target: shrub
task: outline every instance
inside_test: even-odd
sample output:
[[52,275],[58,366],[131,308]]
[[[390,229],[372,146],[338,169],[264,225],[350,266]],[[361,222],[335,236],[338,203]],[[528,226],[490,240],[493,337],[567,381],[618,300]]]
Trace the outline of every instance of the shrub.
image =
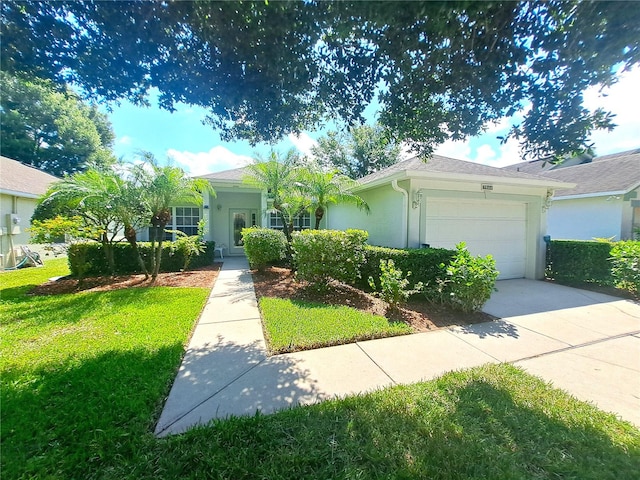
[[[389,259],[393,260],[395,267],[403,271],[412,271],[410,283],[412,290],[417,282],[422,282],[427,290],[433,289],[442,275],[441,264],[448,265],[456,251],[439,248],[417,249],[397,249],[373,246],[366,246],[365,251],[365,262],[362,268],[362,277],[366,279],[373,277],[377,290],[380,286],[378,280],[380,273],[380,261]],[[364,286],[364,282],[359,286]]]
[[197,235],[189,235],[179,230],[169,230],[176,234],[177,238],[170,246],[170,255],[172,256],[178,253],[182,255],[184,263],[183,264],[182,270],[186,271],[193,258],[198,256],[206,251],[206,245],[203,239],[205,222],[203,218],[198,223]]
[[293,233],[292,243],[295,265],[299,279],[308,281],[321,289],[326,286],[328,281],[332,279],[352,284],[361,276],[360,269],[365,259],[365,243],[368,237],[368,233],[361,230],[348,230],[344,231],[328,230],[307,230]]
[[285,236],[281,231],[265,228],[252,227],[242,229],[242,236],[245,252],[251,268],[262,270],[268,265],[277,262],[285,257],[286,248],[287,242]]
[[456,246],[456,253],[449,265],[442,264],[441,268],[443,268],[446,274],[443,283],[448,303],[455,308],[458,308],[464,312],[479,311],[489,298],[494,290],[496,281],[499,274],[495,266],[495,260],[489,255],[485,257],[480,256],[474,257],[468,251],[463,241]]
[[[396,268],[393,259],[380,260],[380,271],[379,280],[380,288],[378,295],[381,299],[387,302],[392,308],[396,308],[402,302],[407,300],[409,296],[422,290],[423,284],[419,281],[412,290],[408,288],[409,282],[407,278],[412,273],[409,271],[404,275],[401,269]],[[369,284],[374,291],[377,290],[376,284],[373,277],[369,276]]]
[[[80,269],[83,265],[87,268],[83,275],[106,275],[110,273],[108,265],[100,243],[94,242],[88,242],[70,245],[68,252],[71,275],[77,277],[82,276]],[[121,243],[113,246],[115,273],[120,274],[129,274],[142,273],[136,256],[131,246],[127,243]],[[163,250],[162,267],[162,272],[176,272],[183,269],[185,261],[183,253],[173,249],[173,242],[166,242],[168,248]],[[195,268],[212,264],[215,242],[205,242],[205,249],[203,254],[192,259],[191,266]],[[141,241],[138,245],[141,256],[149,269],[152,252],[150,243]]]
[[628,290],[640,296],[640,241],[630,241],[620,241],[613,244],[610,252],[611,256],[611,274],[618,287]]
[[574,284],[587,283],[594,283],[600,285],[613,285],[613,280],[611,273],[611,250],[613,243],[605,241],[553,240],[548,244],[546,277],[562,283]]

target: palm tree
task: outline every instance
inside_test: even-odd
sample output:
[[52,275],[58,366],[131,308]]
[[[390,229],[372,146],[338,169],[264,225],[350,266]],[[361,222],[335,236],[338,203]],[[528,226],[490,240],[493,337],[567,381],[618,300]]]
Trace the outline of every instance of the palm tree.
[[138,177],[139,172],[137,168],[130,165],[120,164],[118,166],[123,180],[120,187],[120,200],[117,205],[117,213],[123,224],[125,238],[130,245],[141,269],[145,276],[145,280],[149,278],[149,272],[138,247],[137,234],[138,229],[146,225],[150,216],[148,205],[141,201],[145,192],[141,183]]
[[302,177],[299,187],[305,197],[309,199],[310,204],[309,208],[314,212],[315,218],[315,230],[319,229],[321,221],[324,216],[329,205],[344,203],[356,205],[358,208],[363,209],[368,213],[370,210],[368,204],[359,196],[352,191],[359,183],[345,175],[339,174],[338,171],[326,172],[317,170],[306,171]]
[[113,251],[113,245],[116,241],[119,232],[123,227],[123,222],[120,216],[122,209],[122,190],[125,182],[122,177],[110,167],[91,168],[84,172],[76,173],[52,184],[40,203],[43,209],[51,208],[50,212],[70,216],[79,216],[82,220],[83,225],[91,232],[98,232],[96,240],[102,243],[109,270],[112,275],[115,271],[115,265]]
[[267,159],[256,159],[254,163],[248,166],[243,182],[267,192],[272,205],[272,209],[280,216],[283,226],[283,232],[290,246],[291,236],[293,229],[293,218],[308,209],[308,203],[300,194],[299,188],[302,170],[299,166],[300,159],[294,150],[289,150],[283,159],[273,150]]
[[183,170],[177,167],[169,166],[159,167],[150,153],[144,153],[145,162],[138,167],[138,177],[143,193],[143,200],[151,215],[150,222],[154,232],[151,239],[152,245],[152,279],[155,280],[159,272],[162,257],[164,230],[171,220],[171,206],[181,203],[202,204],[203,200],[202,193],[207,192],[216,195],[208,181],[204,179],[195,179],[187,176]]

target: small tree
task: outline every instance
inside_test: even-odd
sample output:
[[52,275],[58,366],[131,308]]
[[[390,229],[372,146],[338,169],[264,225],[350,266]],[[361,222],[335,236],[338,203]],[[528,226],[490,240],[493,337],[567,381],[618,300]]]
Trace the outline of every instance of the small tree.
[[301,194],[308,202],[310,210],[313,211],[315,218],[315,230],[319,229],[320,224],[329,205],[334,204],[342,204],[347,203],[356,205],[359,208],[369,212],[369,206],[363,199],[352,191],[358,184],[357,182],[344,175],[338,173],[337,171],[325,172],[318,170],[302,170],[299,186],[299,190]]
[[291,149],[282,159],[274,150],[270,154],[267,160],[257,158],[253,164],[248,166],[243,182],[253,186],[268,193],[271,208],[282,220],[284,234],[287,240],[287,260],[292,261],[292,252],[291,247],[293,227],[293,219],[309,209],[309,203],[300,193],[301,176],[300,157]]
[[452,306],[465,312],[479,311],[488,300],[495,289],[495,283],[499,274],[496,269],[495,261],[490,254],[485,257],[471,255],[463,241],[456,245],[456,254],[448,265],[442,265],[445,275],[444,285],[445,291],[448,295],[448,301]]
[[33,218],[37,220],[43,220],[59,215],[65,217],[79,217],[83,231],[98,235],[93,239],[102,243],[109,270],[113,274],[115,270],[113,246],[118,240],[119,233],[125,227],[122,216],[123,208],[123,187],[126,182],[112,167],[95,168],[95,167],[83,172],[76,173],[52,184],[40,201]]
[[167,231],[176,234],[176,239],[171,246],[171,253],[179,252],[182,253],[184,260],[182,271],[187,271],[188,267],[194,256],[198,256],[206,251],[206,245],[203,241],[205,220],[200,220],[198,223],[197,235],[190,235],[178,230],[169,230]]
[[401,269],[396,268],[394,261],[391,259],[380,261],[380,275],[379,279],[380,287],[379,290],[373,277],[369,277],[368,282],[370,286],[374,291],[378,291],[377,295],[383,300],[387,302],[391,309],[397,309],[401,303],[407,300],[410,295],[417,293],[423,290],[423,283],[419,282],[414,285],[413,289],[409,289],[409,280],[407,279],[411,274],[410,270],[404,275]]
[[202,195],[205,191],[215,196],[215,192],[208,181],[204,179],[195,179],[188,177],[181,168],[170,166],[158,166],[153,155],[147,152],[143,152],[145,162],[137,167],[136,180],[140,186],[141,199],[150,215],[149,222],[153,228],[153,234],[151,239],[152,247],[152,279],[156,279],[160,269],[162,257],[164,230],[171,220],[171,206],[180,203],[187,203],[201,205],[203,201]]

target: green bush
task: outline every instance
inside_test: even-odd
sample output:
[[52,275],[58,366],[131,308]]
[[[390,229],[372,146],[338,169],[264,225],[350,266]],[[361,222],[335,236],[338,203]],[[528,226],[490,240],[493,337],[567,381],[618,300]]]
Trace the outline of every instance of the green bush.
[[600,285],[613,285],[613,279],[611,272],[611,255],[612,243],[604,241],[551,240],[547,248],[547,260],[546,277],[562,283],[574,284],[587,283],[594,283]]
[[485,257],[479,256],[474,257],[468,251],[463,241],[456,246],[456,252],[454,257],[448,265],[441,264],[446,275],[442,284],[446,295],[447,301],[450,305],[465,312],[479,311],[490,297],[495,288],[495,283],[499,273],[496,269],[494,259],[489,255]]
[[[414,289],[415,283],[422,282],[427,290],[433,289],[442,274],[441,264],[448,265],[456,251],[439,248],[415,249],[397,249],[373,246],[366,246],[365,251],[365,262],[362,268],[362,276],[364,280],[373,277],[377,290],[380,286],[378,279],[380,274],[380,260],[393,260],[395,267],[403,271],[411,271],[410,289]],[[366,286],[365,282],[360,282],[360,286]]]
[[611,273],[616,284],[620,288],[626,289],[640,296],[640,241],[628,240],[630,241],[620,241],[613,244],[610,252],[611,256]]
[[[409,296],[422,290],[423,286],[422,282],[417,283],[411,291],[408,287],[409,283],[407,277],[411,276],[411,272],[407,271],[406,276],[400,269],[396,268],[393,259],[380,260],[380,271],[379,280],[380,288],[378,294],[380,298],[388,303],[392,308],[396,308],[402,302],[407,300]],[[369,276],[369,285],[374,290],[378,290],[373,277]]]
[[[86,267],[84,275],[109,275],[109,270],[101,244],[94,242],[88,242],[70,245],[68,252],[71,276],[78,277],[83,273],[79,270],[82,266]],[[113,246],[114,250],[115,274],[127,274],[142,273],[136,256],[128,243],[120,243]],[[163,251],[161,272],[176,272],[183,269],[185,261],[184,254],[172,247],[174,242],[165,242],[166,247]],[[204,253],[191,259],[191,268],[196,268],[212,264],[215,242],[205,242]],[[138,245],[140,253],[148,268],[150,268],[152,252],[150,243],[141,241]]]
[[333,279],[354,285],[361,275],[360,269],[365,259],[365,243],[368,237],[368,233],[361,230],[348,230],[344,231],[328,230],[306,230],[294,233],[292,243],[295,265],[299,279],[309,281],[318,288],[324,288],[329,280]]
[[265,228],[253,227],[242,229],[242,236],[245,252],[251,268],[255,269],[262,270],[268,265],[275,263],[285,258],[286,247],[287,243],[285,236],[281,231]]

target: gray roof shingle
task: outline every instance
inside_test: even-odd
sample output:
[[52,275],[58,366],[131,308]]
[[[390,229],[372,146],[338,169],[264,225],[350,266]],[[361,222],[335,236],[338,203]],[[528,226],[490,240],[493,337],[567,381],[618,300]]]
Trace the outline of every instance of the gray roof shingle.
[[562,197],[578,195],[591,195],[606,194],[612,192],[627,192],[637,187],[640,183],[640,148],[627,151],[593,158],[591,162],[566,167],[558,166],[552,168],[542,167],[542,161],[524,162],[506,167],[505,169],[517,169],[521,172],[530,172],[534,171],[538,174],[555,180],[577,184],[573,189],[557,189],[554,197]]
[[21,193],[27,196],[41,196],[46,192],[51,183],[60,179],[38,169],[23,164],[15,160],[0,155],[0,190],[4,192]]
[[199,176],[197,178],[207,179],[211,181],[215,181],[217,180],[227,182],[241,182],[247,170],[247,166],[239,168],[217,172],[212,173]]
[[473,175],[482,176],[488,176],[511,179],[548,180],[544,177],[521,172],[508,170],[462,160],[436,155],[432,155],[426,162],[419,158],[415,157],[399,162],[389,167],[359,179],[362,186],[401,172],[430,172]]

